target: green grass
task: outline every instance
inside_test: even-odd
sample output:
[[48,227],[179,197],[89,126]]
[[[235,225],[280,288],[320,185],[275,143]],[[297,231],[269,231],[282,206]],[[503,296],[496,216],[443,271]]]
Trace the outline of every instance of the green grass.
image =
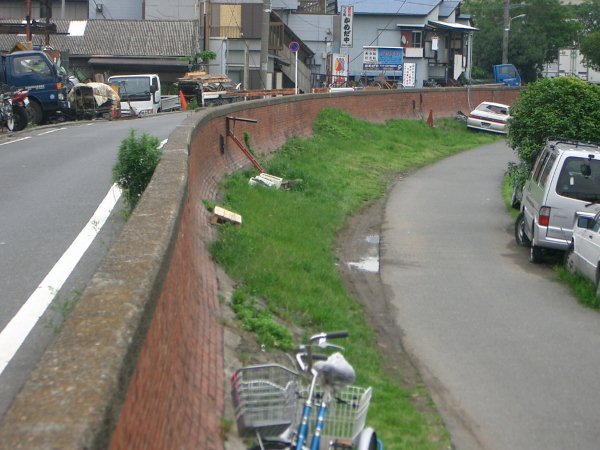
[[226,179],[223,185],[224,207],[243,215],[242,227],[224,225],[211,248],[213,257],[238,283],[237,298],[243,299],[244,316],[249,305],[251,319],[255,313],[263,323],[267,311],[274,323],[288,323],[307,332],[348,329],[351,337],[345,342],[347,359],[355,366],[359,384],[373,386],[375,391],[368,419],[384,440],[386,449],[450,449],[449,437],[439,416],[420,406],[423,402],[432,403],[424,386],[403,387],[402,380],[393,379],[382,370],[380,357],[374,344],[374,333],[367,324],[361,305],[348,294],[338,273],[333,253],[337,232],[360,207],[385,195],[399,173],[407,172],[463,150],[497,140],[496,136],[468,131],[464,124],[451,119],[437,121],[432,129],[424,121],[392,120],[383,125],[359,121],[337,109],[324,109],[314,125],[314,136],[309,139],[290,139],[277,154],[262,163],[270,174],[293,180],[302,180],[289,191],[250,187],[247,181],[255,172],[239,172]]

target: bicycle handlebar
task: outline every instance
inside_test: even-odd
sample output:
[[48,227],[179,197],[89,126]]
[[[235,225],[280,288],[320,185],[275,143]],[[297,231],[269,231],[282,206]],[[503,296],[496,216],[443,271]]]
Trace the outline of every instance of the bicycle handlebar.
[[339,331],[328,332],[326,334],[325,332],[314,335],[309,338],[309,342],[313,343],[312,342],[323,339],[329,339],[344,338],[348,336],[349,334],[347,330],[341,330]]
[[313,361],[318,360],[326,360],[329,355],[313,353],[313,346],[316,341],[316,346],[322,349],[331,348],[339,350],[343,350],[343,347],[327,343],[327,339],[344,338],[350,334],[345,330],[340,330],[342,331],[325,332],[314,335],[309,338],[308,344],[299,346],[296,350],[296,357],[295,357],[297,366],[302,372],[306,373],[311,372]]

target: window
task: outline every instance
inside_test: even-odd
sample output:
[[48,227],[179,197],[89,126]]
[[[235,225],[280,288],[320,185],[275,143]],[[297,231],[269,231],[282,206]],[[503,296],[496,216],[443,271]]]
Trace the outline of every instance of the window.
[[50,69],[45,60],[43,60],[40,56],[36,55],[28,55],[28,56],[13,58],[13,69],[16,74],[38,74],[46,76],[52,75]]
[[576,157],[568,157],[565,161],[558,180],[556,191],[559,195],[580,200],[593,202],[600,200],[600,160],[580,158]]
[[421,48],[422,46],[422,32],[420,31],[414,31],[413,30],[412,35],[413,48]]
[[556,159],[556,154],[552,153],[545,164],[540,177],[539,184],[542,187],[544,187],[548,178],[548,176]]
[[543,166],[548,157],[549,153],[550,152],[544,151],[539,157],[534,167],[534,170],[532,178],[537,182],[539,178],[540,173]]

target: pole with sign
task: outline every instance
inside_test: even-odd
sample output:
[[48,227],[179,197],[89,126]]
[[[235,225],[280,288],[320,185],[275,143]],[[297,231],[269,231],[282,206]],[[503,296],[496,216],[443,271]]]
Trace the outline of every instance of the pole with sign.
[[289,43],[289,50],[295,54],[295,74],[294,83],[295,87],[294,90],[296,96],[298,93],[298,82],[297,84],[298,76],[298,59],[299,43],[295,41],[293,41]]

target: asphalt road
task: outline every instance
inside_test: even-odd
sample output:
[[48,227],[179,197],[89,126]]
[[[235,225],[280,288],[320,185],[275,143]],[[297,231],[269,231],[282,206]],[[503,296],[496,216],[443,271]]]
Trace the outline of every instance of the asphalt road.
[[555,280],[551,265],[534,265],[528,262],[528,249],[515,246],[513,234],[513,222],[500,197],[500,184],[508,161],[515,159],[513,152],[501,142],[451,157],[407,177],[396,185],[388,201],[382,229],[381,276],[397,313],[397,321],[405,335],[405,345],[417,362],[459,450],[470,449],[544,450],[557,449],[600,449],[600,314],[579,305],[566,288]]
[[[32,128],[13,134],[0,134],[0,274],[0,331],[2,331],[65,252],[92,216],[112,185],[111,170],[116,160],[119,144],[133,128],[139,134],[145,132],[164,140],[189,113],[173,113],[133,120],[80,122]],[[69,308],[85,287],[105,253],[122,228],[121,204],[117,204],[112,214],[90,247],[17,353],[0,376],[0,413],[1,417],[39,359],[44,350],[55,335]]]

